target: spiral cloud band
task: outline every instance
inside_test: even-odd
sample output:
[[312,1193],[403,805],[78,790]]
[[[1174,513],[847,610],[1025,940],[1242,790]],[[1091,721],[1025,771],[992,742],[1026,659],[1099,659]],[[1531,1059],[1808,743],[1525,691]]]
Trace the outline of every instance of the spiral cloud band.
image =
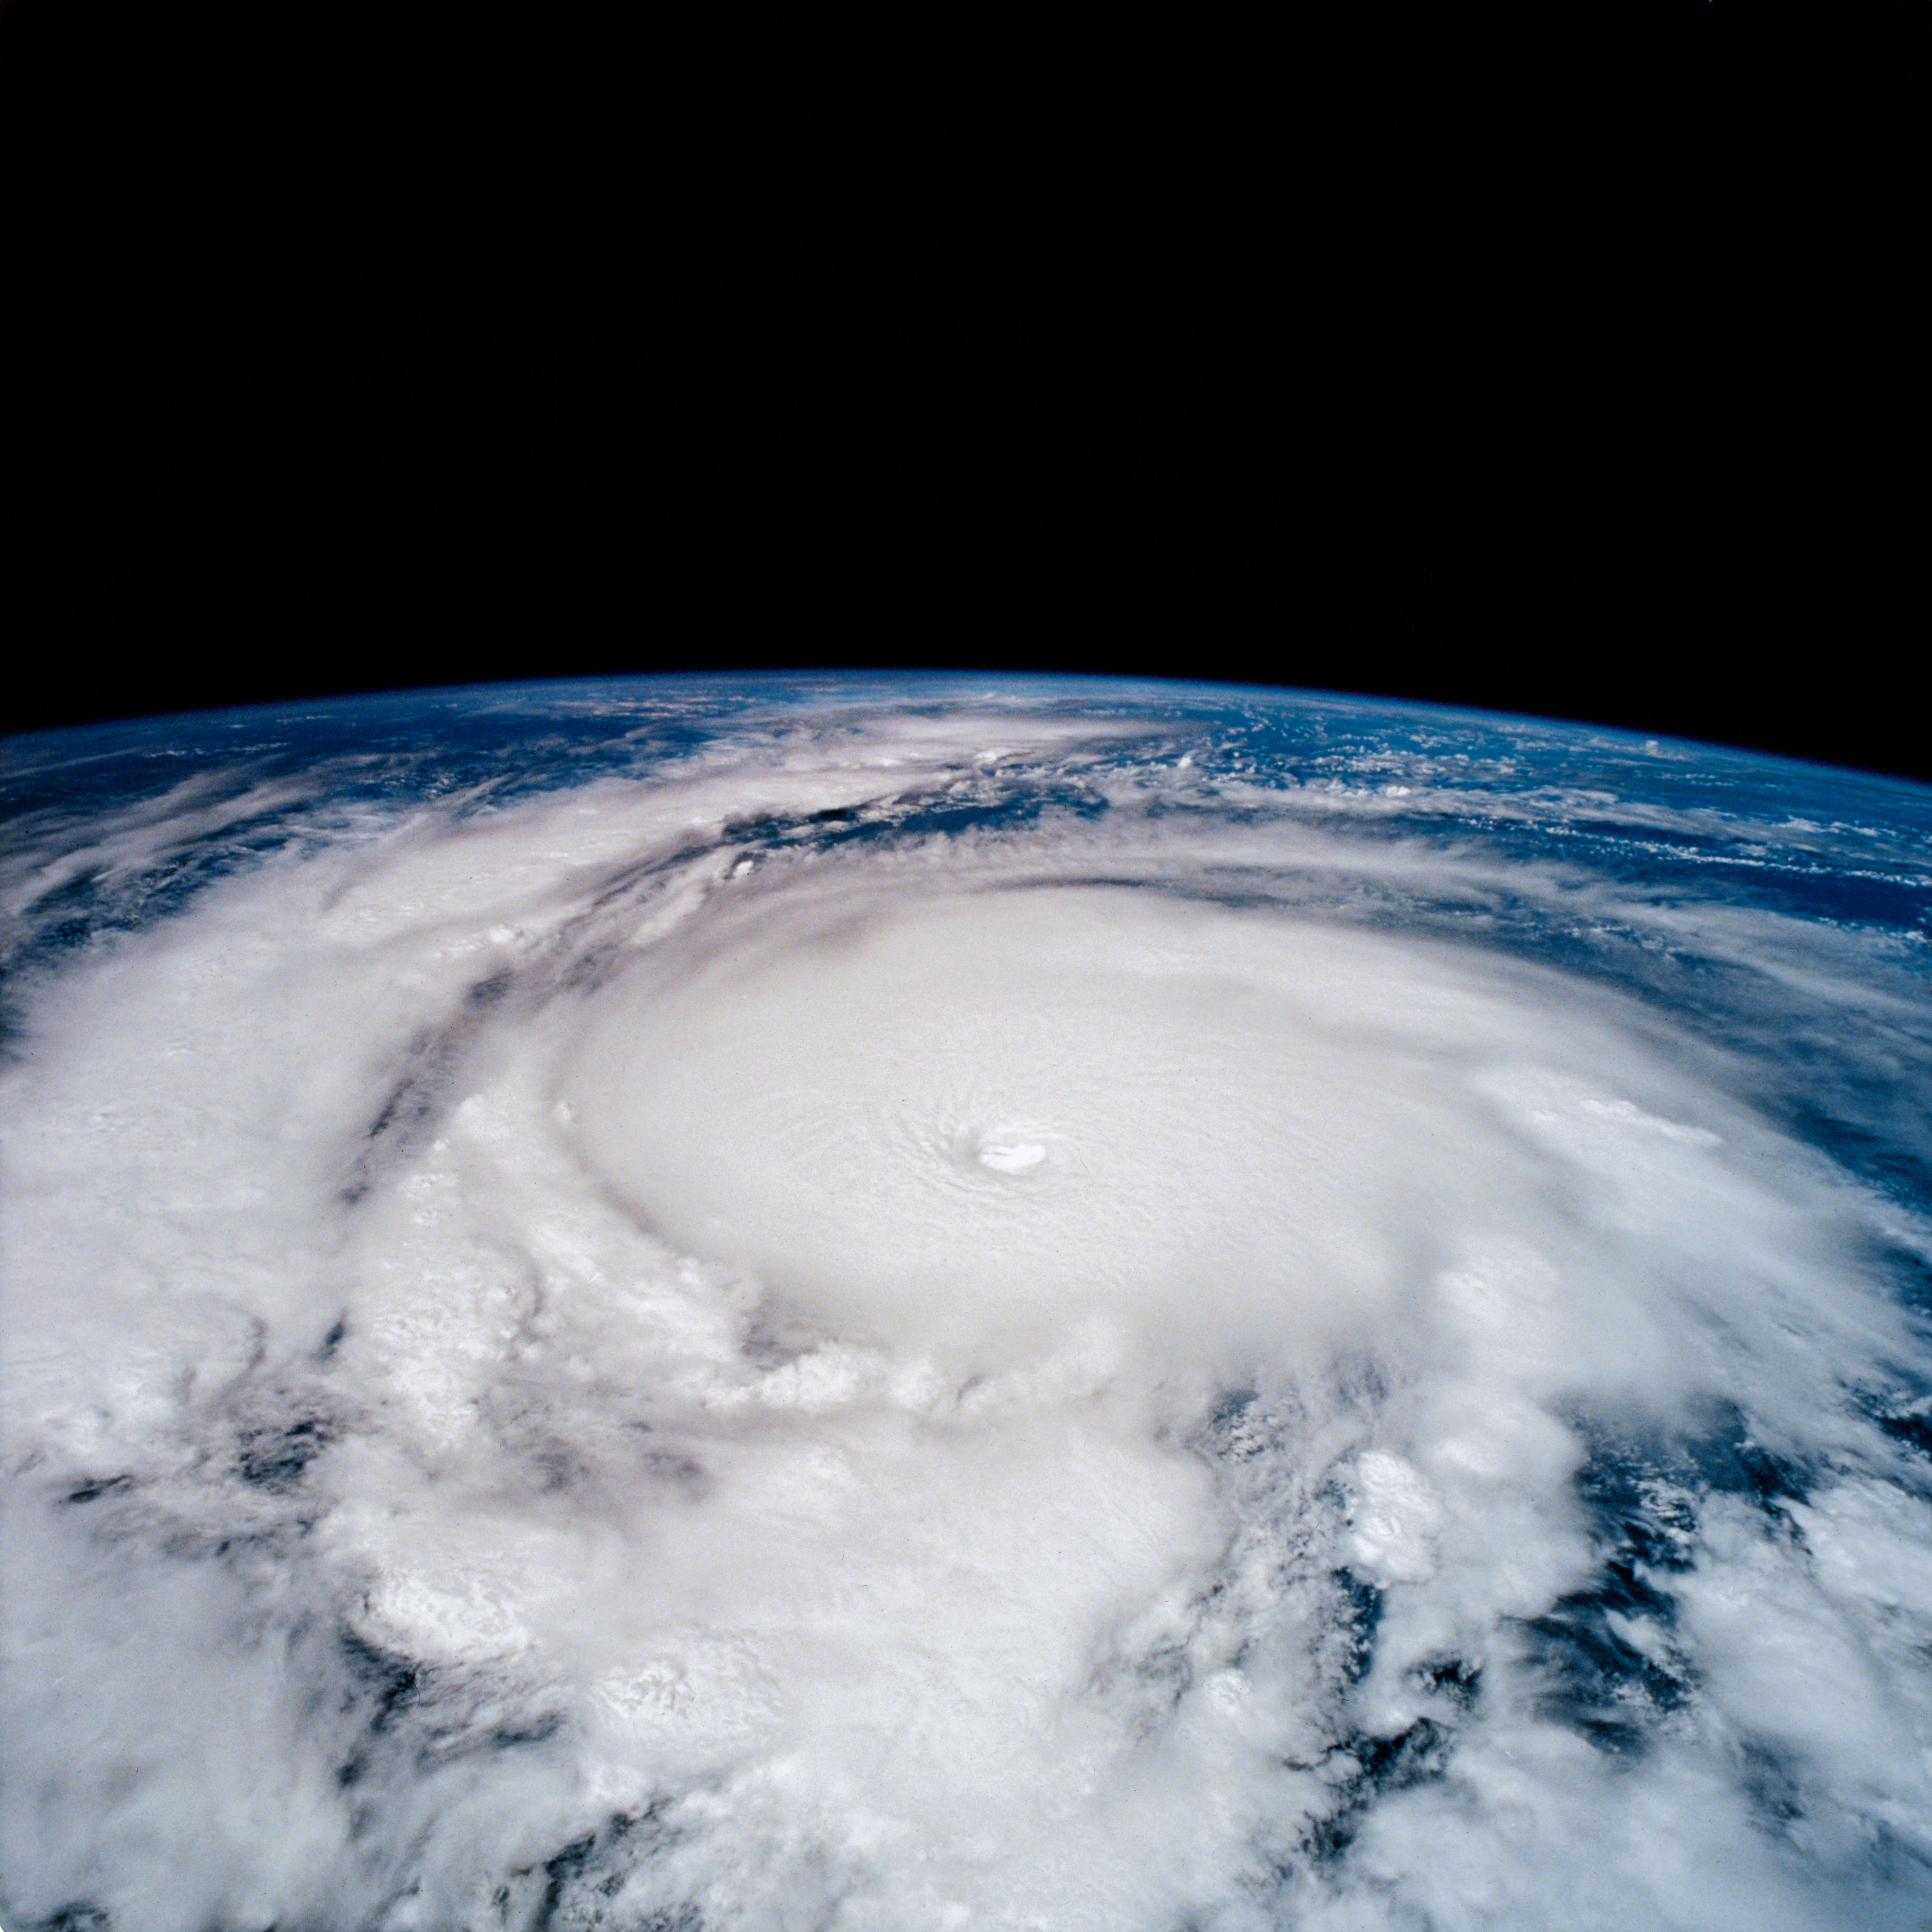
[[1923,1926],[1932,1906],[1932,1432],[1925,938],[1932,814],[1908,788],[1830,824],[1795,812],[1759,764],[1700,775],[1688,750],[1305,700],[1051,684],[823,681],[798,688],[658,685],[442,701],[449,744],[244,722],[172,767],[137,747],[89,778],[76,739],[20,740],[7,899],[15,1000],[5,1087],[5,1769],[0,1921],[131,1932],[424,1928],[1204,1932]]

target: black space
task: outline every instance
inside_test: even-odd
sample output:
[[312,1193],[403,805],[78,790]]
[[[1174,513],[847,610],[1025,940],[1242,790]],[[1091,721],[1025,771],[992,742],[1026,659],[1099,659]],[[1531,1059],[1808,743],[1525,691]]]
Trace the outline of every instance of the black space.
[[346,690],[584,673],[759,664],[958,664],[1254,679],[1569,716],[1931,777],[1923,717],[1922,252],[1930,6],[1900,2],[1820,22],[1709,0],[1640,23],[1640,40],[1364,17],[1346,46],[1257,16],[1059,16],[812,4],[403,10],[401,20],[280,10],[87,10],[13,2],[0,17],[7,46],[8,729]]

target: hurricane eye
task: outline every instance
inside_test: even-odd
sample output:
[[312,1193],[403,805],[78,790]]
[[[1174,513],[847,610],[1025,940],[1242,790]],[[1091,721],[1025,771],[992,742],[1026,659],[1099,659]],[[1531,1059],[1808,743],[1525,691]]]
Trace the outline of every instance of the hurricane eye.
[[982,1138],[975,1150],[975,1157],[981,1166],[1000,1173],[1019,1174],[1040,1166],[1047,1159],[1047,1147],[1036,1140],[994,1132]]

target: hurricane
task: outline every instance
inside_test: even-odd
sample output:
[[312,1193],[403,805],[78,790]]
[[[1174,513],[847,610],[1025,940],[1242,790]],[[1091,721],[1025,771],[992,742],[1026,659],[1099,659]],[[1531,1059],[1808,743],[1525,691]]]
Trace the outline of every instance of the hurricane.
[[1586,728],[1283,691],[998,675],[644,678],[422,694],[37,733],[6,745],[1,1570],[0,1921],[12,1932],[1812,1932],[1932,1922],[1932,796],[1900,782]]

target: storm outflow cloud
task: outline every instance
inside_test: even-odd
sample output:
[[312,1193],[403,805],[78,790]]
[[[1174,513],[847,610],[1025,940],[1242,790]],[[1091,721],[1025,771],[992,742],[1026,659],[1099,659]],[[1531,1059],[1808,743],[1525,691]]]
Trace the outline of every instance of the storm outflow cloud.
[[[50,791],[19,816],[7,891],[17,1000],[5,1086],[5,1777],[0,1898],[9,1927],[946,1929],[1916,1928],[1932,1914],[1932,1363],[1924,1334],[1928,1016],[1923,942],[1898,920],[1818,917],[1750,868],[1924,891],[1922,824],[1828,824],[1647,783],[1640,752],[1531,734],[1473,760],[1449,722],[1399,752],[1338,746],[1345,712],[961,682],[916,705],[859,686],[686,709],[619,696],[534,719],[517,784],[410,765],[262,741],[82,811]],[[22,742],[16,766],[65,770],[53,739]]]

